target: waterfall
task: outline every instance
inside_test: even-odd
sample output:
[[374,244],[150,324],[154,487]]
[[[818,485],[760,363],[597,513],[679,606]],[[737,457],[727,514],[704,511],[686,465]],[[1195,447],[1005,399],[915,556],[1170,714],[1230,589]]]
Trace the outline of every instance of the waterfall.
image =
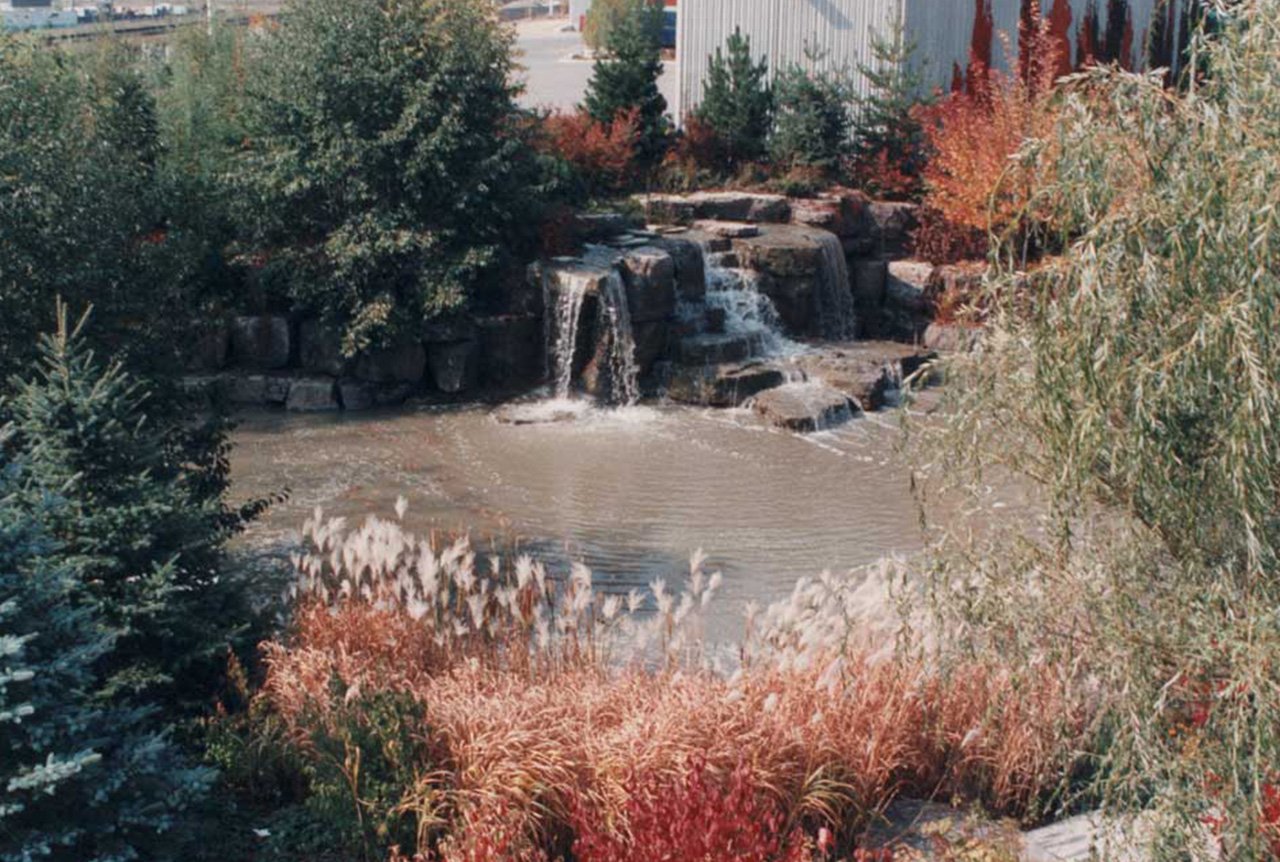
[[792,352],[800,347],[784,336],[780,318],[770,298],[759,289],[759,273],[726,264],[733,254],[711,251],[705,242],[699,242],[698,246],[704,261],[706,291],[703,304],[683,304],[679,312],[684,320],[701,328],[706,309],[714,309],[724,312],[724,334],[749,337],[762,355],[774,355]]
[[638,368],[635,357],[635,344],[625,284],[617,270],[611,267],[601,289],[601,316],[608,333],[607,362],[609,385],[609,403],[629,407],[639,402]]
[[587,280],[580,277],[566,279],[560,283],[557,291],[552,291],[549,281],[543,277],[547,370],[554,384],[554,396],[559,399],[567,399],[570,393],[580,316],[587,289]]
[[817,310],[824,338],[835,340],[852,340],[856,335],[856,321],[851,282],[843,247],[838,237],[825,231],[814,231],[813,237],[820,247],[822,262],[817,293]]

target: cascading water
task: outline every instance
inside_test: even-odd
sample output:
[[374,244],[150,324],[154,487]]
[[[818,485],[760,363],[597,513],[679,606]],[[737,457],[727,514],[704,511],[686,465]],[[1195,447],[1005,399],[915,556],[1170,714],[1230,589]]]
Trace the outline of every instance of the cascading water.
[[771,299],[759,289],[759,275],[751,270],[725,265],[731,254],[711,251],[705,242],[698,242],[704,262],[706,292],[702,305],[682,305],[681,314],[685,321],[701,327],[707,308],[723,312],[725,334],[747,337],[751,340],[755,353],[762,355],[776,355],[789,353],[800,348],[782,333],[781,321]]
[[843,341],[855,338],[857,330],[854,303],[848,267],[841,242],[836,235],[824,231],[813,233],[812,238],[819,244],[822,263],[816,297],[818,314],[824,338]]
[[611,405],[630,406],[636,404],[640,397],[638,368],[635,357],[635,342],[625,284],[616,269],[611,268],[601,287],[601,317],[607,331],[607,366],[609,382],[607,400]]
[[547,369],[554,386],[554,398],[567,399],[570,395],[579,323],[588,284],[584,278],[565,279],[554,292],[545,277],[543,283],[545,315],[545,324]]

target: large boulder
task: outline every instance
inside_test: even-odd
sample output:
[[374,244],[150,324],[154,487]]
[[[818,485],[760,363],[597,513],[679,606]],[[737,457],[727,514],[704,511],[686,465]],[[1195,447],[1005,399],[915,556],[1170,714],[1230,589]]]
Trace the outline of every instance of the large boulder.
[[232,404],[251,406],[282,405],[286,403],[292,382],[289,377],[281,375],[255,374],[237,374],[227,378],[225,392],[228,399]]
[[753,334],[704,334],[684,337],[679,343],[678,358],[680,363],[687,366],[709,366],[744,361],[750,358],[760,350],[762,345],[760,336]]
[[878,201],[870,203],[867,210],[871,223],[871,230],[874,240],[879,244],[881,253],[892,255],[900,254],[908,244],[912,232],[919,226],[919,206],[911,203]]
[[655,246],[645,246],[627,251],[621,261],[621,272],[625,284],[630,315],[632,323],[642,323],[668,319],[674,315],[676,302],[675,262],[668,252]]
[[478,342],[472,340],[448,343],[431,343],[428,348],[428,364],[433,382],[438,389],[449,394],[456,394],[464,391],[471,387],[479,375],[479,353]]
[[852,419],[858,409],[857,404],[846,394],[819,383],[806,382],[802,383],[791,383],[760,393],[754,400],[752,405],[755,412],[774,426],[801,433],[809,433],[835,427]]
[[822,260],[820,247],[804,228],[784,226],[769,226],[754,236],[735,239],[733,247],[744,267],[780,277],[813,277],[818,273]]
[[759,393],[782,385],[786,380],[786,374],[776,366],[757,362],[742,364],[678,368],[667,383],[665,394],[668,399],[677,403],[727,408],[738,407]]
[[407,342],[395,346],[362,355],[356,360],[355,377],[360,380],[373,383],[395,383],[416,384],[421,382],[425,375],[427,360],[426,351],[421,343]]
[[681,196],[666,194],[641,196],[637,199],[643,210],[647,221],[656,224],[688,224],[698,219],[768,223],[784,223],[790,220],[790,201],[783,195],[733,191],[710,191]]
[[633,324],[633,337],[635,349],[635,360],[641,376],[648,374],[652,370],[655,363],[667,356],[673,329],[667,321],[656,321],[656,322]]
[[298,326],[299,362],[302,368],[308,371],[337,375],[343,372],[346,362],[341,349],[341,334],[334,328],[314,319],[304,321]]
[[794,359],[795,366],[809,379],[822,381],[827,387],[838,390],[856,401],[863,410],[872,411],[891,404],[905,377],[934,356],[910,345],[897,342],[861,341],[849,346],[807,353]]
[[354,379],[344,379],[337,382],[337,395],[343,410],[350,411],[361,411],[384,406],[393,406],[401,404],[411,395],[414,387],[406,383],[377,383]]
[[286,410],[297,412],[314,412],[335,411],[339,409],[335,381],[331,378],[305,378],[292,381],[285,403]]
[[484,384],[496,388],[509,390],[534,385],[543,378],[545,370],[545,354],[544,332],[541,320],[534,316],[507,316],[480,317],[477,321],[481,351],[481,374]]
[[706,289],[705,256],[702,249],[694,238],[686,236],[673,236],[667,235],[655,241],[653,245],[662,249],[671,257],[674,267],[677,294],[680,300],[687,302],[699,302],[704,298]]
[[289,322],[285,317],[272,315],[257,315],[234,317],[231,328],[231,352],[234,363],[242,367],[261,369],[277,369],[285,367],[289,364],[291,353],[291,342]]

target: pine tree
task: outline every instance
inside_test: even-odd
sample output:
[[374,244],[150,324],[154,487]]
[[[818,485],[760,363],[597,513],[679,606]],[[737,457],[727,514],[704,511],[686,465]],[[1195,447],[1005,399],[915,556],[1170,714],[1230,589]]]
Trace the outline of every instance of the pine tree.
[[[847,150],[851,121],[849,108],[853,90],[845,73],[811,71],[797,64],[793,64],[778,76],[775,89],[776,107],[776,120],[770,142],[770,152],[775,161],[786,169],[805,168],[826,172],[834,170]],[[809,67],[817,67],[822,57],[812,54],[807,58]]]
[[718,48],[711,61],[704,87],[703,99],[693,116],[714,131],[724,149],[727,161],[734,166],[761,158],[765,155],[773,112],[773,93],[767,80],[768,62],[762,58],[758,63],[753,60],[749,39],[736,29],[726,42],[727,56]]
[[665,114],[667,104],[658,87],[658,80],[662,72],[661,49],[662,7],[643,0],[628,0],[629,7],[611,30],[608,39],[608,53],[596,61],[585,102],[585,109],[595,121],[607,125],[613,123],[620,113],[636,110],[639,127],[637,154],[642,163],[649,166],[656,164],[665,150],[669,129]]
[[12,448],[25,459],[24,486],[33,507],[50,494],[63,501],[43,519],[51,538],[58,542],[79,587],[78,599],[119,635],[110,652],[96,664],[103,677],[103,695],[124,704],[162,704],[172,718],[187,716],[207,702],[225,663],[226,653],[252,618],[249,587],[224,564],[222,547],[235,523],[221,502],[225,453],[216,437],[204,449],[192,452],[189,436],[156,420],[160,405],[149,404],[149,392],[117,363],[101,364],[83,338],[84,319],[72,330],[67,324],[65,307],[59,306],[57,332],[41,339],[40,359],[29,381],[14,381],[15,395],[2,407],[12,418]]
[[866,93],[857,99],[857,116],[854,126],[852,154],[855,175],[861,186],[870,193],[915,198],[923,192],[921,173],[926,162],[924,131],[915,109],[928,101],[924,91],[923,78],[912,62],[916,48],[899,25],[887,37],[879,33],[872,35],[873,63],[860,65],[860,71],[867,83]]
[[110,860],[178,858],[182,847],[176,834],[185,806],[203,793],[210,777],[207,770],[190,766],[156,727],[147,708],[113,704],[103,691],[96,665],[115,647],[116,634],[81,597],[83,587],[62,550],[44,533],[43,524],[58,517],[59,501],[48,497],[33,502],[18,464],[5,459],[11,432],[0,428],[0,861],[15,862],[44,858],[55,860]]

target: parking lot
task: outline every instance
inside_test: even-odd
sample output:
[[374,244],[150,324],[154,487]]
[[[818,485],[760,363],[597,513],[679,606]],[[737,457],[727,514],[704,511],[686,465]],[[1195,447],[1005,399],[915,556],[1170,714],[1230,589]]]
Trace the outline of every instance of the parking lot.
[[[526,89],[520,100],[524,106],[558,110],[571,110],[582,101],[592,72],[592,62],[587,59],[573,59],[587,50],[578,32],[565,29],[570,26],[566,18],[517,21],[517,58],[523,70],[520,76]],[[664,64],[664,73],[658,84],[673,111],[679,76],[676,63],[669,61]]]

